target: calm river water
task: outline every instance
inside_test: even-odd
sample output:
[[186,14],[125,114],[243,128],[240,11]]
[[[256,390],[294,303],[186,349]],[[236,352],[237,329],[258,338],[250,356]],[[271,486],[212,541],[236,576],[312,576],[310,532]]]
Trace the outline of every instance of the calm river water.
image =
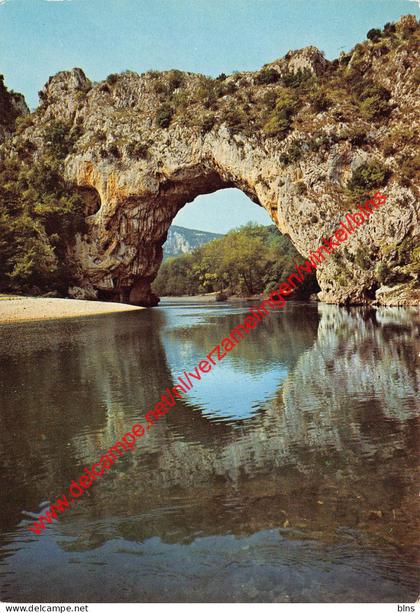
[[247,305],[165,304],[157,309],[80,319],[0,326],[0,600],[30,602],[203,602],[411,602],[418,597],[419,577],[416,567],[418,484],[415,471],[419,440],[416,426],[419,392],[419,310],[343,308],[319,304],[289,303],[283,312],[273,314],[208,374],[139,443],[135,452],[121,459],[78,503],[38,537],[27,531],[28,522],[67,488],[68,484],[139,420],[183,370],[193,368],[244,316]]

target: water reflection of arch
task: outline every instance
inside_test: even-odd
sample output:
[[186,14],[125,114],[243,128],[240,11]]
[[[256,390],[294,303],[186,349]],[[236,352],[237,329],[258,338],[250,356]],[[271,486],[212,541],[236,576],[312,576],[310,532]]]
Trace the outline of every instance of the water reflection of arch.
[[[186,395],[188,407],[197,405],[202,413],[210,419],[225,419],[231,424],[240,425],[258,412],[266,400],[273,397],[302,352],[311,346],[315,339],[318,316],[315,308],[306,311],[306,319],[302,320],[299,305],[289,305],[286,317],[283,312],[273,313],[237,345],[222,361],[218,362],[215,354],[216,363],[211,372],[201,376],[200,382],[193,380],[194,386]],[[194,318],[189,317],[184,326],[178,310],[173,318],[169,308],[166,313],[167,325],[162,329],[161,338],[167,362],[175,383],[177,375],[194,370],[200,360],[206,356],[224,338],[229,337],[231,330],[240,325],[247,313],[249,305],[228,309],[208,306],[197,308]],[[192,313],[186,309],[185,314]],[[225,389],[225,394],[219,394]]]
[[[392,511],[399,520],[392,528],[395,539],[409,543],[415,531],[415,515],[413,485],[415,443],[412,426],[415,415],[416,379],[409,358],[415,338],[415,322],[395,323],[392,331],[381,323],[381,312],[354,310],[347,311],[320,305],[321,322],[316,343],[301,354],[277,397],[251,419],[252,425],[234,428],[227,424],[209,422],[182,404],[149,438],[154,455],[143,469],[143,487],[137,495],[128,473],[125,482],[133,495],[129,520],[120,522],[118,529],[128,538],[142,538],[158,534],[165,540],[189,540],[194,534],[245,533],[282,524],[286,516],[293,525],[299,524],[333,537],[335,530],[344,525],[361,527],[384,538],[390,526],[384,523],[371,525],[370,514],[372,508],[379,508],[386,518]],[[390,357],[395,361],[400,380],[390,394],[386,387],[372,395],[372,388],[387,372]],[[336,393],[336,375],[342,371],[350,356],[355,369],[341,399]],[[354,379],[375,362],[377,375],[357,398],[355,394]],[[174,491],[179,492],[180,508],[162,516],[158,508],[166,498],[165,491],[169,494],[168,503]],[[323,383],[316,394],[316,383],[322,373]],[[349,351],[344,351],[342,339],[348,339]],[[305,385],[308,389],[311,403],[306,400]],[[404,471],[398,470],[404,456]],[[317,506],[319,497],[326,505]]]
[[[246,436],[254,438],[256,426],[262,430],[270,430],[275,425],[276,436],[288,439],[291,445],[300,440],[307,446],[336,447],[339,452],[346,445],[355,445],[366,457],[378,441],[372,429],[370,437],[360,430],[364,423],[363,415],[371,419],[365,403],[369,403],[369,410],[379,413],[389,422],[409,423],[415,415],[418,386],[416,372],[410,359],[414,352],[416,321],[394,322],[392,332],[388,326],[380,323],[384,312],[355,309],[346,310],[319,304],[321,321],[316,342],[301,353],[276,398],[267,403],[254,419],[251,427],[244,427],[238,436],[223,424],[208,424],[204,421],[206,435],[214,429],[219,431],[219,440],[226,444],[221,434],[228,431],[234,446]],[[197,419],[191,428],[191,414],[188,410],[178,409],[166,421],[178,440],[190,427],[193,440],[203,422]],[[334,419],[334,414],[340,411],[345,411],[349,421],[347,434]],[[352,412],[358,413],[357,431],[352,421]],[[284,455],[290,457],[291,447],[285,444]],[[270,436],[265,436],[267,444],[264,449],[269,449]],[[159,435],[160,428],[153,433]]]
[[[319,305],[321,325],[313,321],[299,346],[293,333],[297,320],[287,329],[287,314],[283,323],[296,351],[290,362],[290,371],[278,394],[246,423],[213,423],[183,401],[146,437],[137,453],[122,460],[107,479],[96,485],[79,510],[63,519],[63,529],[77,535],[79,515],[111,521],[106,531],[139,539],[158,534],[164,539],[186,540],[198,533],[247,533],[267,527],[282,525],[286,515],[291,524],[305,523],[313,530],[322,530],[331,535],[339,525],[365,521],[369,508],[385,504],[402,514],[406,528],[401,539],[411,532],[413,521],[409,482],[414,464],[409,453],[415,446],[412,426],[417,385],[411,360],[416,340],[416,318],[394,315],[390,324],[388,311],[345,310]],[[74,393],[63,399],[59,408],[69,416],[64,433],[53,424],[58,440],[51,438],[41,474],[34,480],[32,462],[44,442],[22,423],[24,444],[16,464],[26,477],[25,500],[11,503],[17,520],[21,507],[35,508],[40,499],[57,494],[57,472],[64,485],[77,474],[77,466],[96,460],[99,449],[106,449],[124,432],[129,421],[138,417],[173,380],[155,328],[166,326],[165,315],[157,311],[140,318],[128,318],[122,327],[119,319],[104,321],[97,337],[88,324],[69,324],[70,345],[76,343],[77,351],[68,355],[70,370],[77,373],[78,382],[90,381],[83,391],[91,394],[94,409],[88,415]],[[108,538],[93,520],[91,533],[85,526],[82,540],[93,545]],[[29,410],[44,414],[39,407],[48,402],[56,381],[51,375],[51,385],[43,390],[44,397],[29,404]],[[37,351],[37,364],[52,371],[54,351],[44,353]],[[344,399],[336,391],[350,365],[353,369],[345,382]],[[19,371],[30,363],[10,364],[10,371],[19,380]],[[297,307],[290,312],[299,321],[306,312]],[[106,383],[120,372],[121,387]],[[395,376],[384,386],[390,362]],[[363,380],[364,396],[358,393],[357,380]],[[178,491],[179,507],[173,506],[172,494]],[[405,473],[398,470],[401,456],[406,466]],[[70,448],[64,456],[62,446],[70,440]],[[130,390],[130,395],[118,397],[118,391]],[[166,499],[173,508],[163,513]],[[143,371],[139,373],[138,358],[142,356]],[[197,345],[200,349],[207,339],[198,338]],[[318,507],[318,497],[330,503]],[[68,380],[69,393],[74,387],[74,380]],[[388,480],[393,479],[392,501]],[[113,344],[119,347],[117,354],[109,348]],[[381,393],[372,393],[377,383]],[[98,354],[98,342],[104,351]],[[342,504],[336,499],[339,491]]]

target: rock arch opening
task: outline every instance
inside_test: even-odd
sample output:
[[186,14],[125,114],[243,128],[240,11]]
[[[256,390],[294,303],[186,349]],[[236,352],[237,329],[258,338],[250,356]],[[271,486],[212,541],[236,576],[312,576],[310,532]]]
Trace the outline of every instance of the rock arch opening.
[[[123,185],[118,176],[96,176],[92,167],[85,169],[84,176],[78,176],[79,186],[83,188],[86,209],[91,215],[86,218],[90,226],[87,234],[81,242],[78,258],[83,260],[83,268],[88,271],[90,283],[97,293],[98,298],[145,306],[155,306],[160,300],[150,287],[157,274],[163,258],[163,247],[170,227],[179,212],[200,197],[205,200],[211,194],[233,188],[242,193],[242,200],[253,201],[256,212],[262,205],[252,184],[218,168],[213,164],[180,165],[171,172],[162,168],[140,186],[131,178],[129,185]],[[198,203],[203,211],[207,210],[207,218],[215,214],[209,201]],[[245,223],[245,218],[236,223],[232,222],[231,227]],[[270,221],[269,215],[265,214],[265,223]]]
[[[161,297],[170,296],[190,296],[215,293],[219,296],[235,294],[242,295],[252,295],[264,290],[261,267],[266,260],[273,231],[277,234],[275,225],[265,209],[255,204],[238,188],[228,188],[209,194],[201,195],[180,209],[169,228],[166,241],[163,246],[163,260],[152,286],[152,291]],[[245,264],[252,252],[254,265]]]
[[[165,257],[191,253],[193,249],[215,238],[221,237],[229,231],[250,222],[266,225],[273,224],[273,220],[259,202],[255,194],[247,194],[229,182],[220,182],[217,178],[210,175],[206,180],[206,186],[196,185],[180,186],[175,183],[160,191],[163,198],[169,193],[171,201],[175,194],[177,201],[176,210],[172,205],[171,210],[176,211],[171,220],[166,220],[166,230],[157,244],[158,257],[160,258],[153,277],[149,282],[150,286],[158,274],[161,264]],[[137,303],[138,297],[136,290],[140,287],[141,294],[145,289],[144,283],[136,280],[134,288],[125,298],[129,303]],[[162,294],[152,285],[152,292],[156,297]],[[158,298],[153,297],[157,302]]]
[[273,224],[273,220],[262,206],[255,206],[255,201],[253,201],[240,189],[232,187],[223,189],[212,193],[198,196],[193,202],[187,203],[180,209],[174,218],[171,227],[174,225],[184,227],[222,234],[247,223],[252,222],[264,225]]

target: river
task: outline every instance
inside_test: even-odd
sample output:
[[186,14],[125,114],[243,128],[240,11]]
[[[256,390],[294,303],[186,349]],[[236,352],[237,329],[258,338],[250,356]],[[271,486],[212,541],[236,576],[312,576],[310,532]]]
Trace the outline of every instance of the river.
[[38,537],[28,532],[28,524],[64,491],[85,465],[90,466],[157,402],[163,389],[175,385],[177,376],[192,368],[243,319],[248,304],[163,303],[160,308],[95,317],[0,326],[0,601],[30,602],[414,602],[418,596],[419,574],[416,568],[418,500],[417,470],[419,374],[419,310],[398,308],[352,308],[289,302],[285,309],[268,317],[184,397],[142,440],[133,454],[127,454],[73,506]]

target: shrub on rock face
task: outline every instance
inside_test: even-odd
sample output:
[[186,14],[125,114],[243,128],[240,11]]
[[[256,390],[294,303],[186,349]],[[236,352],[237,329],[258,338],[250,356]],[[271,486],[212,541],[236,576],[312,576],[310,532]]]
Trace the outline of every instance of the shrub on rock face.
[[52,157],[51,151],[48,159],[35,162],[32,158],[24,161],[8,160],[0,162],[0,261],[0,291],[14,291],[34,294],[54,289],[64,294],[72,273],[71,264],[67,256],[66,246],[76,232],[84,231],[84,203],[81,197],[70,188],[62,178],[61,160]]
[[263,101],[264,105],[265,106],[267,111],[271,111],[274,110],[276,103],[277,98],[277,94],[276,89],[272,88],[264,93],[263,97]]
[[377,188],[385,184],[389,177],[389,170],[378,160],[374,160],[370,162],[366,162],[361,165],[353,172],[351,177],[347,183],[347,188],[353,196],[358,197],[359,195],[368,194],[372,189]]
[[375,42],[381,38],[382,37],[382,33],[380,29],[376,28],[372,28],[374,29],[369,30],[367,34],[367,38],[372,41]]
[[172,93],[171,98],[171,102],[176,109],[178,110],[185,111],[188,105],[189,100],[188,95],[186,91],[177,91],[174,93]]
[[270,84],[278,82],[281,78],[279,72],[272,68],[263,68],[258,74],[255,79],[257,84]]
[[51,122],[44,131],[44,138],[49,149],[50,154],[54,157],[62,160],[71,150],[75,140],[68,125],[62,122]]
[[158,126],[162,128],[166,128],[170,125],[174,112],[171,106],[167,104],[163,104],[160,108],[157,113],[156,118],[156,122]]
[[[261,226],[250,224],[241,228],[231,231],[221,238],[209,242],[196,249],[192,253],[169,258],[163,262],[157,278],[154,283],[154,290],[161,295],[191,295],[217,291],[219,300],[225,300],[224,296],[237,295],[248,296],[264,292],[268,294],[277,287],[282,279],[286,279],[296,262],[304,262],[287,237],[282,235],[274,226]],[[301,289],[295,292],[295,297],[306,297],[319,290],[314,275],[307,275]]]
[[162,94],[166,95],[168,94],[168,90],[167,86],[165,82],[161,80],[157,80],[153,85],[153,88],[156,94],[158,95]]
[[232,81],[229,82],[225,84],[224,83],[219,86],[219,90],[220,96],[230,95],[235,93],[237,88],[234,82]]
[[208,114],[203,118],[201,126],[201,132],[204,134],[210,131],[213,127],[215,123],[215,119],[214,115],[210,114]]
[[114,85],[118,80],[118,74],[116,74],[114,73],[107,76],[106,81],[109,85]]
[[391,108],[388,103],[390,96],[390,92],[386,89],[372,82],[363,82],[356,86],[355,91],[357,97],[359,101],[360,112],[363,118],[368,120],[375,119],[388,115]]
[[300,68],[295,72],[290,71],[283,73],[282,78],[282,82],[286,87],[299,88],[306,84],[308,84],[314,80],[314,76],[311,70],[307,68],[302,69]]
[[223,292],[219,292],[216,296],[215,298],[216,302],[224,302],[228,300],[228,295]]
[[184,80],[184,76],[182,72],[178,70],[172,70],[169,77],[168,88],[170,93],[171,93],[182,86]]
[[350,140],[351,144],[358,147],[367,143],[368,137],[366,128],[359,126],[354,127],[350,128],[346,136]]
[[399,171],[400,180],[402,185],[409,187],[414,180],[420,178],[420,153],[412,157],[408,157],[403,160],[400,166]]
[[[30,115],[23,115],[16,118],[15,127],[17,133],[19,134],[25,131],[25,129],[33,125],[33,117]],[[4,121],[4,119],[0,114],[0,120]]]
[[394,33],[396,32],[396,28],[395,24],[388,22],[387,22],[384,27],[383,29],[385,34],[389,35]]
[[291,119],[296,107],[296,100],[291,92],[283,88],[279,92],[277,98],[275,107],[270,117],[264,126],[264,130],[268,135],[285,137],[288,131],[291,127]]
[[318,113],[325,111],[331,106],[331,102],[328,98],[325,93],[321,91],[317,91],[312,95],[310,100],[313,108]]
[[362,248],[361,248],[357,250],[355,258],[355,264],[360,268],[363,270],[368,270],[372,265],[369,252]]
[[369,97],[362,101],[360,105],[360,113],[363,118],[367,120],[374,119],[378,119],[388,114],[390,110],[389,104],[384,100],[378,96],[372,96],[374,97]]
[[286,165],[298,161],[303,156],[302,143],[299,141],[293,141],[285,152],[281,154],[279,160]]
[[223,118],[230,130],[235,133],[244,130],[246,130],[248,121],[245,113],[242,109],[235,106],[232,106],[225,111]]
[[126,151],[128,156],[133,159],[147,159],[149,153],[149,149],[147,144],[138,142],[131,142],[126,146]]

